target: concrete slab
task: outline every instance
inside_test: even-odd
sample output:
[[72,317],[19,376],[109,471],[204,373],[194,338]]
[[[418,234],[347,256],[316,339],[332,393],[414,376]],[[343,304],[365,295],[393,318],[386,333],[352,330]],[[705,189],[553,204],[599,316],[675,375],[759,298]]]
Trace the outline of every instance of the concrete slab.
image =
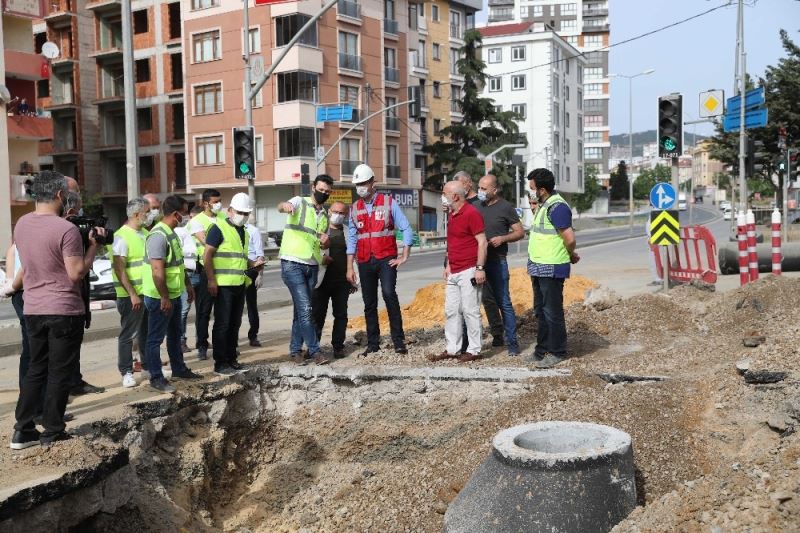
[[323,377],[341,381],[362,382],[403,379],[417,379],[463,381],[506,382],[519,382],[534,378],[565,377],[571,375],[571,371],[566,369],[532,370],[524,368],[475,368],[453,367],[409,367],[382,365],[366,366],[334,363],[326,366],[297,366],[291,363],[280,364],[277,371],[281,377],[300,377],[308,379]]

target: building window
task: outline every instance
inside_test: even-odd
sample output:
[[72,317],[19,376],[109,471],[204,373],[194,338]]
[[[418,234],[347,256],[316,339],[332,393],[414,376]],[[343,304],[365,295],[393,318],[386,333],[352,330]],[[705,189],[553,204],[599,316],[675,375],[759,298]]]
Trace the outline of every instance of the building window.
[[586,143],[603,143],[603,132],[599,131],[589,131],[584,134],[584,139]]
[[577,125],[578,135],[581,136],[584,134],[583,127],[584,129],[584,123],[583,119],[581,115],[577,115]]
[[[252,101],[252,108],[258,108],[263,107],[263,88],[258,91],[255,98]],[[244,99],[243,98],[243,107],[245,104],[244,100],[248,97],[248,93],[246,91],[243,95]],[[258,82],[253,81],[251,84],[251,88],[254,88]],[[244,83],[243,85],[242,85],[244,90]]]
[[602,159],[602,149],[598,147],[585,147],[584,150],[584,155],[585,159],[589,160],[593,160]]
[[358,46],[358,34],[339,31],[339,38],[338,51],[340,56],[339,67],[352,70],[360,71],[360,60]]
[[499,113],[503,112],[503,106],[501,105],[496,105],[495,107],[495,111]]
[[555,179],[556,184],[560,184],[560,163],[557,159],[554,163],[553,172]]
[[170,55],[171,77],[171,82],[172,90],[178,90],[183,88],[183,74],[182,53],[174,53]]
[[257,54],[261,52],[260,27],[250,28],[249,33],[249,52],[252,54]]
[[433,43],[432,46],[432,56],[433,60],[439,61],[441,59],[440,54],[440,45],[437,43]]
[[134,34],[140,34],[148,32],[148,12],[146,8],[142,10],[134,11],[132,15],[133,21],[133,30]]
[[192,0],[192,10],[197,10],[210,8],[215,7],[219,5],[219,0]]
[[584,35],[584,48],[591,49],[595,48],[599,48],[603,46],[602,35]]
[[559,132],[554,132],[553,137],[554,141],[553,142],[553,150],[555,155],[559,155],[560,153],[560,136]]
[[511,61],[522,61],[526,59],[525,46],[513,46],[511,49]]
[[42,98],[50,96],[50,92],[49,79],[44,79],[36,81],[37,89],[37,98]]
[[512,104],[512,111],[516,114],[517,114],[519,119],[522,120],[526,119],[526,104]]
[[502,48],[492,48],[488,50],[488,63],[500,63],[502,60]]
[[604,94],[603,90],[604,86],[602,83],[592,83],[584,85],[585,93],[588,96],[598,96]]
[[569,128],[570,126],[570,115],[565,110],[565,121],[564,126],[565,128]]
[[603,115],[586,115],[584,118],[584,123],[586,127],[603,127]]
[[556,70],[560,69],[561,54],[561,50],[558,46],[554,46],[553,49],[553,68]]
[[314,139],[315,133],[313,128],[292,128],[278,130],[279,152],[279,158],[302,157],[314,158]]
[[194,115],[200,115],[218,113],[222,112],[222,84],[220,82],[210,84],[197,86],[194,87]]
[[150,81],[151,77],[150,70],[150,63],[149,58],[143,58],[135,61],[136,78],[136,83],[140,83]]
[[520,9],[520,18],[523,20],[527,19],[529,14],[529,10],[528,6],[521,6]]
[[318,74],[301,71],[295,71],[296,72],[281,73],[277,75],[278,97],[278,102],[280,103],[298,100],[312,102],[314,101],[315,92],[318,85]]
[[493,77],[489,79],[489,92],[498,92],[502,90],[502,77]]
[[140,179],[150,179],[154,177],[154,156],[139,156],[139,175]]
[[585,110],[595,112],[604,112],[604,100],[592,99],[585,99],[584,104]]
[[574,47],[577,47],[578,43],[578,36],[567,36],[563,38],[566,40],[567,44],[568,43]]
[[182,34],[180,2],[174,2],[169,4],[168,3],[169,35],[170,40],[180,38]]
[[431,8],[431,20],[434,22],[438,22],[440,21],[439,12],[439,7],[436,5],[432,5]]
[[144,108],[137,108],[137,131],[147,131],[152,130],[152,107],[146,107]]
[[577,90],[577,106],[578,110],[582,110],[583,108],[583,94],[581,90]]
[[532,6],[533,10],[533,16],[535,17],[539,17],[543,16],[543,6],[539,5],[534,5],[536,6]]
[[554,102],[553,105],[553,123],[554,127],[560,127],[560,107],[558,103]]
[[224,142],[223,135],[214,135],[216,136],[198,137],[195,138],[196,164],[198,166],[219,165],[224,163]]
[[552,81],[553,79],[552,86],[552,92],[553,98],[557,98],[559,94],[559,79],[557,74],[553,74]]
[[570,99],[570,87],[566,85],[564,85],[564,97],[566,101],[569,101]]
[[578,170],[578,184],[579,188],[583,188],[584,184],[583,169],[579,167]]
[[193,37],[194,62],[197,63],[211,61],[220,59],[221,55],[220,42],[220,30],[216,30],[202,33],[194,34]]
[[340,160],[342,164],[342,175],[351,175],[355,169],[355,167],[362,162],[360,147],[360,139],[343,139],[340,144]]
[[258,135],[253,138],[254,140],[255,160],[258,162],[263,162],[264,160],[263,135]]
[[526,74],[521,74],[519,75],[512,75],[511,80],[512,85],[511,88],[513,90],[524,90],[526,87]]
[[560,25],[560,31],[564,32],[569,31],[577,31],[577,19],[570,19],[568,20],[561,20]]
[[355,86],[341,85],[339,88],[339,101],[342,103],[348,103],[352,105],[354,109],[354,113],[353,118],[355,122],[359,121],[360,119],[357,114],[357,110],[359,109],[359,87]]
[[172,117],[173,139],[178,140],[182,140],[185,138],[184,121],[184,107],[183,103],[176,103],[171,105]]
[[584,152],[583,143],[582,141],[578,141],[577,145],[578,151],[577,153],[578,161],[583,161]]
[[436,98],[441,98],[440,86],[440,82],[434,80],[433,85],[433,97]]
[[570,73],[570,69],[571,59],[568,57],[567,56],[564,62],[565,70],[565,72],[568,76]]
[[562,16],[569,15],[577,15],[577,3],[568,3],[566,4],[560,4],[560,13]]
[[[276,38],[276,47],[286,46],[289,42],[310,19],[310,16],[301,14],[293,14],[275,18]],[[318,43],[317,36],[317,24],[315,22],[312,28],[302,34],[297,44],[301,44],[316,47]]]
[[[566,182],[570,182],[571,178],[571,169],[568,165],[566,168],[565,166],[566,171],[566,175],[565,178]],[[567,152],[568,153],[569,153],[568,149]]]
[[441,127],[441,120],[439,119],[434,119],[433,122],[433,134],[436,135],[440,135]]
[[603,78],[603,67],[589,67],[585,69],[584,75],[586,80],[595,80]]

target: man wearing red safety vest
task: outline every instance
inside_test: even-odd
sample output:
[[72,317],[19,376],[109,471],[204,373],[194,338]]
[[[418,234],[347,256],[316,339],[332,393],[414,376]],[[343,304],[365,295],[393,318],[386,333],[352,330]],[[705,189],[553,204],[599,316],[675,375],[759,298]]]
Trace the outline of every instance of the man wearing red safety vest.
[[[374,171],[367,164],[360,164],[355,169],[352,181],[360,198],[352,207],[347,242],[347,280],[354,285],[360,279],[364,303],[368,344],[363,356],[380,350],[380,332],[377,308],[378,304],[378,285],[379,281],[389,319],[391,336],[395,352],[399,354],[407,354],[399,301],[396,291],[397,268],[408,260],[413,239],[413,234],[410,224],[397,203],[389,194],[377,194]],[[402,231],[404,248],[399,258],[395,236],[395,229]],[[358,264],[358,277],[354,270],[354,258]]]

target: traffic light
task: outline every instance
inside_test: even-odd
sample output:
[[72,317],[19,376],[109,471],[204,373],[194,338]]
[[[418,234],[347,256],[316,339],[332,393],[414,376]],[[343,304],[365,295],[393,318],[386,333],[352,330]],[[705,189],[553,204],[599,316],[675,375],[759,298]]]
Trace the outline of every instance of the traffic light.
[[419,86],[408,87],[408,99],[412,101],[409,104],[409,118],[419,118],[421,115],[421,109],[422,105],[421,98],[421,91]]
[[746,164],[746,177],[752,177],[756,174],[762,172],[764,168],[764,163],[768,154],[764,150],[764,143],[761,141],[755,140],[751,137],[749,135],[747,141]]
[[255,155],[254,132],[253,127],[233,127],[233,134],[234,164],[235,179],[255,179]]
[[679,157],[682,153],[682,95],[678,94],[670,94],[659,98],[658,115],[658,120],[659,157]]

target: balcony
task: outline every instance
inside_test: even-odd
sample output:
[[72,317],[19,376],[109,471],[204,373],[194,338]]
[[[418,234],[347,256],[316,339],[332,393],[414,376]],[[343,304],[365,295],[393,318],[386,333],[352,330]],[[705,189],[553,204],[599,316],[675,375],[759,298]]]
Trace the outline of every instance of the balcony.
[[91,0],[86,5],[86,9],[91,10],[97,12],[117,12],[121,10],[121,4],[120,0]]
[[385,81],[388,83],[395,83],[395,84],[399,83],[399,69],[390,67],[385,67]]
[[[296,71],[297,70],[302,70],[319,74],[323,73],[323,55],[321,49],[304,45],[296,45],[291,48],[283,60],[275,69],[274,74]],[[274,64],[277,58],[283,51],[283,48],[272,48],[272,63]]]
[[96,50],[88,54],[89,58],[94,58],[100,60],[114,58],[118,58],[122,56],[123,52],[121,46],[116,46],[108,48]]
[[391,131],[395,131],[400,132],[400,123],[399,118],[391,116],[387,116],[385,119],[385,124],[386,130]]
[[339,0],[337,4],[337,15],[340,17],[345,17],[361,21],[361,6],[356,2],[351,1],[347,0]]
[[397,20],[388,19],[384,19],[384,33],[391,35],[395,35],[395,36],[399,34],[399,24]]
[[512,21],[514,17],[512,12],[507,13],[503,12],[499,13],[492,13],[491,11],[488,17],[488,22],[497,22]]
[[340,160],[340,176],[352,176],[357,166],[362,163],[361,161],[349,160]]
[[587,17],[608,16],[609,13],[608,8],[595,8],[593,9],[583,9],[583,17]]
[[460,100],[460,97],[457,98],[450,101],[450,111],[451,113],[462,114],[463,112],[460,104],[458,100]]
[[594,24],[595,21],[591,20],[586,20],[583,25],[583,32],[587,33],[596,32],[608,32],[610,28],[609,22],[605,21],[596,21],[599,22],[604,22],[602,23]]
[[51,118],[47,118],[34,116],[19,116],[15,115],[7,117],[7,124],[8,138],[16,140],[31,140],[36,141],[53,139],[53,122]]
[[464,36],[464,31],[463,26],[456,24],[450,23],[450,38],[452,39],[463,40]]
[[359,56],[343,53],[338,53],[338,66],[340,70],[346,70],[362,74],[361,56]]
[[493,6],[514,6],[514,0],[489,0],[488,4],[490,7]]
[[49,0],[44,19],[47,23],[57,24],[70,21],[75,16],[74,9],[74,0]]
[[386,164],[386,173],[385,175],[386,179],[396,180],[400,180],[400,165],[390,165]]
[[29,81],[37,81],[43,79],[41,67],[45,60],[37,54],[7,49],[3,51],[4,56],[6,76]]

